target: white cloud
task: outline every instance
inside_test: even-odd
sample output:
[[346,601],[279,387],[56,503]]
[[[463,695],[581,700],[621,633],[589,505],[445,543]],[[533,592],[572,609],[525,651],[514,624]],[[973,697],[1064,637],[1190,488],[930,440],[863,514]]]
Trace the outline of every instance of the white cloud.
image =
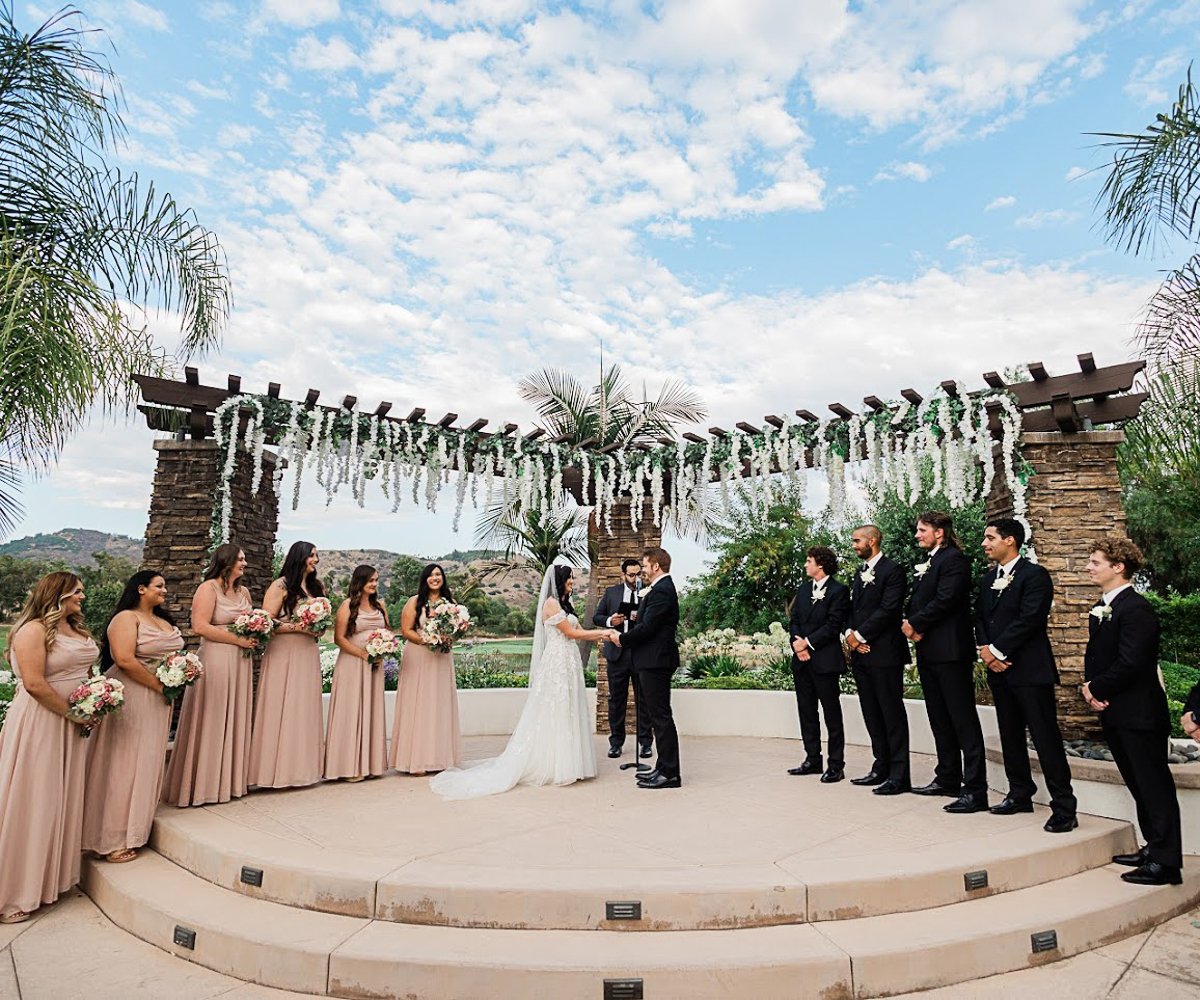
[[1015,196],[1007,195],[996,197],[985,206],[984,211],[992,211],[1010,208],[1016,204],[1017,200]]
[[311,27],[337,18],[340,14],[339,0],[263,0],[262,12],[267,17],[295,27]]
[[251,126],[234,123],[229,123],[219,129],[217,135],[217,144],[224,148],[234,148],[251,143],[257,134],[257,129]]
[[1054,209],[1050,210],[1037,210],[1024,216],[1019,217],[1014,223],[1015,228],[1030,229],[1040,229],[1049,227],[1066,225],[1075,222],[1081,217],[1080,213],[1064,209]]
[[1079,166],[1072,166],[1067,172],[1064,179],[1069,182],[1086,175],[1091,172],[1090,168],[1087,168]]
[[920,183],[926,182],[933,177],[933,170],[926,165],[918,162],[910,161],[906,162],[892,162],[877,172],[873,180],[878,181],[891,181],[901,179],[908,179]]
[[299,40],[291,54],[291,63],[299,69],[323,71],[337,71],[356,66],[360,59],[349,43],[343,37],[335,36],[324,42],[311,35],[306,35]]
[[969,234],[963,234],[950,240],[946,245],[946,249],[953,250],[960,250],[969,251],[973,249],[978,242],[975,237]]
[[189,92],[203,99],[210,100],[229,100],[232,96],[229,90],[222,87],[217,87],[209,85],[197,80],[189,80],[186,86]]
[[1138,59],[1124,87],[1125,93],[1133,100],[1144,106],[1163,106],[1169,104],[1176,96],[1179,84],[1183,81],[1188,58],[1181,52],[1175,52],[1158,58],[1143,57]]

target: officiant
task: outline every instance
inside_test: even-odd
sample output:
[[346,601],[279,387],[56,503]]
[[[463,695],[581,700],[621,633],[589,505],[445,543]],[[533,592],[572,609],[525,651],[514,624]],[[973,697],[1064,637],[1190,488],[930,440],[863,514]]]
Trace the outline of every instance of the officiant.
[[[608,683],[609,758],[621,757],[625,740],[625,723],[631,674],[631,651],[606,641],[602,649],[606,664]],[[596,627],[613,628],[626,633],[637,616],[638,596],[641,568],[641,560],[630,557],[623,560],[621,566],[622,582],[606,588],[595,609],[592,622]],[[649,718],[635,681],[635,695],[637,699],[637,740],[639,757],[647,758],[651,756],[652,733]]]

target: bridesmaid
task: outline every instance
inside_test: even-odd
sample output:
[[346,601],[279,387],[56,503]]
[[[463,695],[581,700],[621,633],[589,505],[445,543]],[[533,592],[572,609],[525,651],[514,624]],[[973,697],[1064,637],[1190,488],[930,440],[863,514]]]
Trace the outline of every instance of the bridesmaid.
[[90,742],[84,806],[83,849],[105,856],[110,863],[133,861],[138,849],[147,843],[161,792],[172,708],[162,695],[163,687],[154,672],[162,658],[184,647],[182,635],[164,606],[166,591],[164,578],[154,570],[142,570],[129,579],[110,619],[101,647],[101,668],[125,686],[125,701],[122,710],[106,721]]
[[81,736],[80,724],[68,718],[67,696],[87,677],[99,650],[87,631],[82,613],[84,590],[79,577],[67,572],[54,572],[40,579],[12,628],[7,660],[18,679],[16,693],[0,735],[0,924],[24,922],[42,904],[51,903],[78,882],[80,876],[82,820],[87,743]]
[[291,620],[301,600],[326,595],[316,572],[320,557],[314,544],[301,540],[292,545],[284,561],[281,577],[270,585],[262,608],[279,621],[262,662],[250,753],[249,785],[278,788],[307,786],[322,780],[322,684],[318,636]]
[[389,761],[390,767],[415,775],[442,770],[461,762],[459,716],[452,654],[431,650],[425,644],[420,632],[423,617],[429,609],[444,601],[453,601],[444,572],[438,564],[428,564],[421,573],[417,595],[406,602],[401,615],[401,630],[406,642],[401,661]]
[[384,700],[384,668],[368,662],[364,646],[371,631],[388,627],[387,610],[378,595],[379,574],[371,565],[359,565],[353,572],[349,585],[349,594],[338,610],[335,625],[335,638],[340,651],[334,669],[326,737],[324,776],[356,782],[369,775],[378,776],[386,771],[386,730]]
[[246,774],[253,692],[252,658],[243,651],[255,649],[255,640],[233,634],[227,627],[239,616],[252,610],[250,591],[240,584],[246,565],[245,555],[235,543],[217,546],[191,605],[191,629],[201,637],[198,653],[205,672],[185,691],[173,749],[164,782],[163,800],[181,807],[224,802],[243,796],[247,787]]

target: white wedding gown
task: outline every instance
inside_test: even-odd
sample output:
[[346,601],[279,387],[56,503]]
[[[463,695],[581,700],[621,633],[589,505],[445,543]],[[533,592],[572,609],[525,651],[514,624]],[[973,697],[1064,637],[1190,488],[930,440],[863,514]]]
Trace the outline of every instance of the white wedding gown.
[[[567,784],[598,774],[592,734],[594,727],[587,701],[584,678],[578,646],[555,626],[567,619],[578,628],[578,618],[560,611],[544,621],[535,642],[527,699],[517,724],[501,756],[470,764],[462,769],[449,769],[431,777],[430,786],[438,794],[449,799],[463,799],[505,792],[518,784],[540,785]],[[539,653],[539,640],[545,643]]]

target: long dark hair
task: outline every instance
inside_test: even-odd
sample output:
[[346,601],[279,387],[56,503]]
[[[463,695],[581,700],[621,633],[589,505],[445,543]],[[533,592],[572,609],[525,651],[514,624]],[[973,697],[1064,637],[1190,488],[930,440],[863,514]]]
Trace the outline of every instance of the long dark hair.
[[[359,605],[365,586],[376,573],[376,569],[369,565],[363,564],[356,567],[353,572],[348,587],[349,616],[346,632],[347,636],[352,636],[356,629]],[[386,609],[381,602],[377,591],[368,596],[369,603],[373,610],[380,612],[384,615],[385,625],[389,624]]]
[[419,580],[416,604],[416,615],[414,627],[419,627],[422,615],[427,607],[430,595],[429,578],[435,570],[442,573],[443,582],[440,592],[441,597],[450,602],[454,601],[449,584],[449,579],[443,568],[435,563],[430,563],[424,567],[420,575]]
[[952,547],[961,550],[961,545],[954,531],[952,518],[949,514],[939,511],[925,511],[918,516],[917,521],[925,524],[936,530],[941,528],[944,532],[943,541],[944,546]]
[[203,581],[218,580],[223,590],[228,590],[230,584],[232,572],[242,551],[241,546],[232,542],[227,542],[214,549],[211,555],[209,564],[203,575]]
[[555,565],[554,570],[554,585],[555,595],[562,609],[569,614],[575,614],[569,595],[566,591],[566,585],[573,575],[572,567],[565,565]]
[[[126,610],[136,609],[140,604],[142,598],[138,588],[147,587],[157,578],[162,578],[162,574],[156,570],[141,570],[129,578],[106,624],[101,642],[100,657],[101,670],[106,670],[114,664],[109,644],[108,628],[117,615]],[[175,628],[176,624],[171,615],[161,604],[152,609],[153,614]]]
[[282,565],[281,576],[287,589],[281,612],[283,618],[289,617],[294,613],[297,603],[306,596],[311,597],[325,597],[325,589],[315,570],[309,574],[306,570],[306,562],[317,548],[313,543],[306,541],[298,541],[292,544]]

